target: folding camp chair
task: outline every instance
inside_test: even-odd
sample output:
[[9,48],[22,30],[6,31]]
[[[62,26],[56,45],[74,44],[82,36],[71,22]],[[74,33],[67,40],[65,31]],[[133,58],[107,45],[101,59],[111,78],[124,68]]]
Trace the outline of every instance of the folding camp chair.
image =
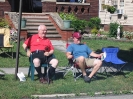
[[[3,28],[1,29],[0,30],[0,54],[3,53],[4,53],[10,57],[13,58],[13,49],[14,45],[12,44],[10,44],[10,30],[7,28]],[[10,52],[11,54],[12,55],[9,54]]]
[[[64,78],[69,72],[72,72],[72,74],[74,78],[75,82],[76,80],[77,79],[82,76],[82,73],[79,67],[76,63],[75,60],[71,59],[68,59],[68,64],[64,70],[65,70],[64,75],[63,73]],[[86,66],[85,70],[86,68],[86,71],[90,71],[88,70],[92,68]],[[66,47],[66,48],[71,44],[69,44],[67,42]],[[77,75],[78,74],[80,75]]]
[[[68,64],[65,69],[64,76],[63,74],[64,78],[69,72],[72,72],[72,74],[74,78],[75,81],[80,77],[82,76],[82,73],[79,67],[74,61],[75,60],[69,59],[68,60]],[[86,69],[85,67],[86,71],[90,71],[88,70],[91,69],[91,67],[87,67],[86,65]],[[78,74],[80,75],[77,75]]]
[[109,71],[108,69],[112,70],[110,71],[113,72],[113,75],[115,75],[119,72],[120,72],[124,71],[122,70],[125,65],[127,62],[125,62],[118,58],[117,56],[119,49],[120,48],[117,47],[113,48],[102,48],[102,51],[105,55],[105,57],[103,61],[104,62],[106,66],[105,65],[104,70],[107,76],[107,69]]
[[[34,78],[35,66],[34,65],[32,59],[33,61],[32,57],[32,53],[30,56],[30,64],[28,73],[28,77],[29,77],[31,73],[31,79],[33,82]],[[40,66],[43,67],[44,67],[44,74],[45,72],[47,77],[48,83],[49,85],[50,82],[49,75],[48,71],[49,73],[49,67],[52,66],[48,63],[45,63]],[[53,57],[56,57],[54,55],[53,53]]]

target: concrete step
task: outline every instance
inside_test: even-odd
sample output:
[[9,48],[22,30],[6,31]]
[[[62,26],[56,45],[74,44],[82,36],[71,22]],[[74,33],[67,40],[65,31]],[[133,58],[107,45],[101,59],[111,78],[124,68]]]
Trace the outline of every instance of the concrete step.
[[44,16],[36,15],[34,16],[23,16],[23,18],[30,19],[39,19],[37,18],[42,19],[48,19],[50,17],[48,16]]
[[[49,12],[45,13],[22,13],[22,16],[28,16],[26,15],[31,16],[46,16],[50,14]],[[19,14],[19,13],[18,12],[18,14]]]
[[54,24],[49,20],[49,15],[48,14],[50,13],[44,13],[46,14],[42,13],[31,13],[33,14],[29,13],[24,13],[26,14],[23,13],[22,15],[24,16],[21,16],[27,19],[26,25],[28,36],[28,37],[34,35],[32,34],[37,34],[38,32],[38,26],[41,24],[43,24],[47,26],[47,32],[46,37],[47,37],[53,40],[55,39],[56,41],[56,39],[60,40],[61,39],[61,35],[57,32],[55,26],[54,28]]
[[[26,26],[32,26],[30,25],[35,26],[39,26],[41,24],[39,22],[37,23],[32,24],[34,23],[26,23]],[[44,25],[49,26],[54,26],[54,24],[52,23],[44,23]]]
[[[61,39],[61,35],[57,34],[53,35],[54,34],[50,35],[52,34],[48,34],[45,36],[49,38],[49,39],[53,38],[57,39],[55,38]],[[28,34],[28,37],[32,36],[34,34]]]
[[[38,26],[31,26],[33,27],[29,26],[27,26],[25,27],[29,30],[37,30],[38,28]],[[55,30],[57,29],[53,26],[47,26],[47,30]]]
[[[53,30],[49,30],[48,29],[47,34],[57,34],[59,33],[55,30],[51,31]],[[38,33],[38,31],[29,30],[26,32],[34,34]]]
[[36,19],[37,20],[33,19],[29,19],[28,18],[27,23],[31,23],[29,22],[34,23],[39,23],[37,22],[42,23],[51,23],[51,21],[50,20],[46,20]]

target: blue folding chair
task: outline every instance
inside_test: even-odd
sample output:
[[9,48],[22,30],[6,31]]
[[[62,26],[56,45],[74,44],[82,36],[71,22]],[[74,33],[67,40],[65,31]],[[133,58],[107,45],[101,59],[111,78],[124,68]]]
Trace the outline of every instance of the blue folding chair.
[[[109,48],[102,48],[102,51],[105,55],[105,59],[102,61],[104,62],[106,66],[105,65],[104,70],[106,73],[107,76],[107,69],[109,69],[113,72],[115,73],[112,75],[116,75],[118,72],[122,72],[124,70],[122,70],[125,65],[127,62],[123,61],[120,59],[119,59],[117,55],[119,51],[119,48],[117,47],[113,47]],[[113,69],[114,67],[116,69]],[[113,68],[111,68],[112,66]]]
[[[32,60],[33,60],[32,57],[32,53],[30,56],[30,64],[28,74],[28,76],[29,78],[31,73],[31,80],[34,81],[34,77],[35,67]],[[44,74],[45,72],[47,77],[48,83],[49,85],[50,82],[49,75],[48,70],[49,72],[49,67],[52,65],[48,63],[45,63],[40,66],[43,67],[44,67]],[[53,53],[52,57],[55,57]]]

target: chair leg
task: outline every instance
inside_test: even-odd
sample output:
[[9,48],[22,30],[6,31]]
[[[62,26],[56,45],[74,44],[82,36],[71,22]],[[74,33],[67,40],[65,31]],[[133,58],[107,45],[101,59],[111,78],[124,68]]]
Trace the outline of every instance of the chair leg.
[[31,80],[33,81],[34,80],[34,76],[35,68],[34,66],[31,66]]
[[49,85],[50,83],[49,73],[49,69],[51,68],[47,67],[47,80]]
[[[122,72],[123,70],[122,71],[123,67],[127,64],[125,63],[124,65],[119,68],[118,67],[117,65],[117,70],[114,74],[113,76],[115,76],[118,72]],[[126,78],[125,74],[123,72],[123,76]]]
[[47,67],[44,67],[44,78],[47,74]]
[[29,66],[28,77],[30,77],[31,70],[31,66]]
[[73,66],[72,65],[69,69],[65,68],[68,70],[64,73],[63,77],[65,77],[65,76],[68,72],[73,70]]

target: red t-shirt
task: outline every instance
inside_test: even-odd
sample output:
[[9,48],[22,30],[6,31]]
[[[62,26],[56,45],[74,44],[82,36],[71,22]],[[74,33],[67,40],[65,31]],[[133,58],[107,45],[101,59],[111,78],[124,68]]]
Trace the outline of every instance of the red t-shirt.
[[47,48],[48,46],[49,50],[54,50],[54,48],[50,40],[47,38],[46,37],[44,38],[43,39],[38,36],[38,34],[36,34],[30,37],[24,42],[27,46],[28,47],[29,47],[31,52],[38,50],[44,50],[44,52],[46,48]]

